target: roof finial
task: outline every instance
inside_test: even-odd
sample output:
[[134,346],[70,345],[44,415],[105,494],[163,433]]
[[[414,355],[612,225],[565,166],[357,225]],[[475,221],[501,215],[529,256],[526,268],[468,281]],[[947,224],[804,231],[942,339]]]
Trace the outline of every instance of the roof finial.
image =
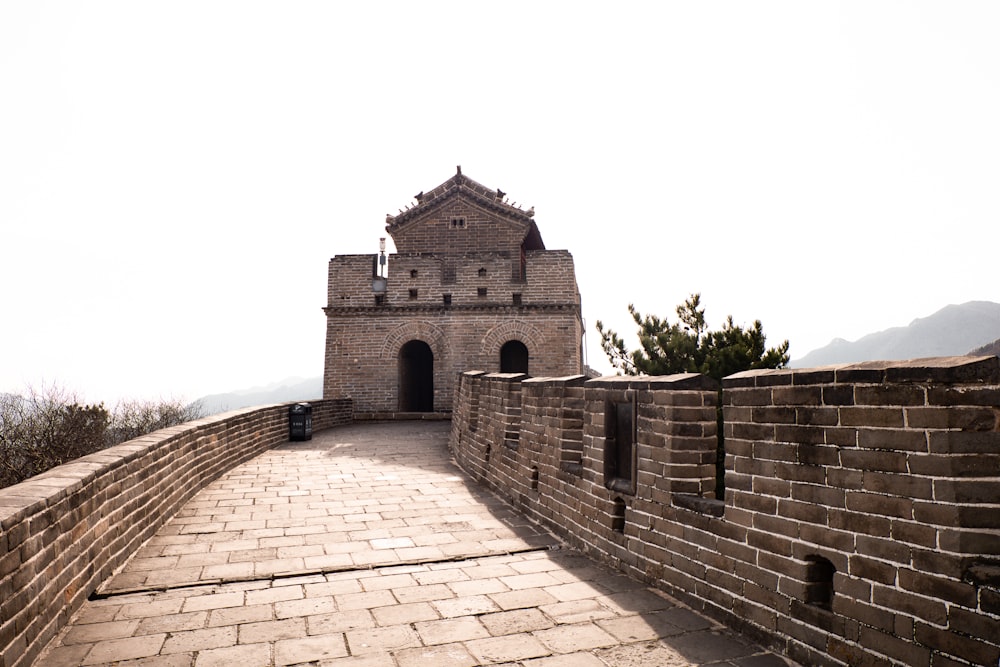
[[457,175],[461,175],[462,174],[462,170],[461,165],[457,165]]

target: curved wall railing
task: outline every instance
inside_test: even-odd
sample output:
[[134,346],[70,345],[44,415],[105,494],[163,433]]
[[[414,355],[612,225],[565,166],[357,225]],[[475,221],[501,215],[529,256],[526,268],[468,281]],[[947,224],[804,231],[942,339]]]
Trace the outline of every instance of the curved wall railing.
[[[29,665],[95,589],[121,565],[199,490],[231,468],[289,439],[288,404],[238,410],[164,429],[74,461],[0,491],[0,667],[25,667]],[[352,421],[352,405],[350,399],[311,401],[314,431]]]

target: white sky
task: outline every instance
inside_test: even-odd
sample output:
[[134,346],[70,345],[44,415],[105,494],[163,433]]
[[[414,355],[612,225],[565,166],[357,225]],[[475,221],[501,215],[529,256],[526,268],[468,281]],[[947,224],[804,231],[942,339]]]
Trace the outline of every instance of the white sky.
[[635,331],[625,306],[669,316],[688,294],[700,290],[712,327],[731,313],[739,324],[761,319],[771,344],[790,339],[793,359],[840,336],[850,340],[930,314],[945,305],[977,299],[1000,301],[997,254],[1000,188],[1000,2],[503,2],[12,1],[0,0],[0,391],[57,383],[90,399],[186,398],[323,372],[327,262],[332,255],[375,252],[386,218],[453,174],[458,164],[468,176],[534,210],[546,247],[573,252],[583,299],[590,365],[608,370],[593,324],[598,318],[629,337]]

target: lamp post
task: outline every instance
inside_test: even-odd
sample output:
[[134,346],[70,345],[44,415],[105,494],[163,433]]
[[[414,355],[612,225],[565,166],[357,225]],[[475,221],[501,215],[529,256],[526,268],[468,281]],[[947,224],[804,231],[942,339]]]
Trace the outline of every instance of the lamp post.
[[387,280],[385,276],[385,269],[387,262],[387,258],[385,253],[386,245],[386,238],[380,238],[379,247],[380,249],[378,263],[378,273],[372,277],[372,286],[373,292],[377,295],[384,295],[387,290]]

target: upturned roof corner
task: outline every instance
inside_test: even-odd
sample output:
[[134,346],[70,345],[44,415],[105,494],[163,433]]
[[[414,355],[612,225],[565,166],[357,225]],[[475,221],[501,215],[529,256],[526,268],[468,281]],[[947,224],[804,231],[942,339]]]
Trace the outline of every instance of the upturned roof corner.
[[386,214],[386,230],[390,233],[432,209],[459,195],[464,195],[478,205],[530,225],[533,228],[534,206],[525,211],[515,203],[508,203],[507,194],[499,189],[491,189],[464,175],[459,164],[455,175],[429,191],[422,191],[413,196],[417,203],[400,210],[396,215]]

